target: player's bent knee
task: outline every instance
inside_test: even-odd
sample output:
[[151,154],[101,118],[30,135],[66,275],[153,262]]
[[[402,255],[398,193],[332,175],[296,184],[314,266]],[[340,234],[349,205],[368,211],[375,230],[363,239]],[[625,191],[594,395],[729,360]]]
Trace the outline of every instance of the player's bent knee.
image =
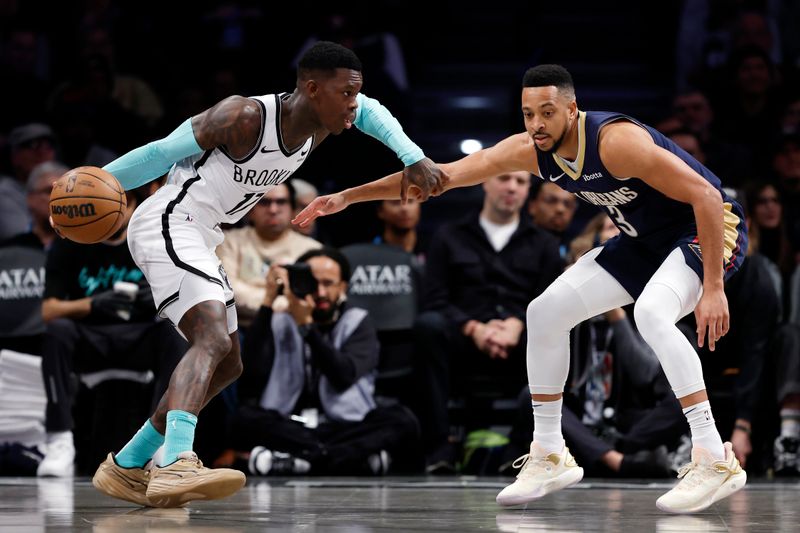
[[571,322],[567,314],[561,308],[559,297],[550,289],[549,289],[529,303],[526,312],[527,327],[530,331],[546,333],[557,331],[562,331],[571,329],[575,324]]
[[222,359],[228,355],[232,347],[232,342],[224,328],[211,328],[196,339],[193,344],[203,348],[207,352],[211,354],[216,359]]
[[669,319],[665,316],[657,303],[647,300],[638,300],[634,307],[634,318],[638,329],[641,335],[646,339],[649,337],[656,338],[661,335],[664,330],[673,326]]

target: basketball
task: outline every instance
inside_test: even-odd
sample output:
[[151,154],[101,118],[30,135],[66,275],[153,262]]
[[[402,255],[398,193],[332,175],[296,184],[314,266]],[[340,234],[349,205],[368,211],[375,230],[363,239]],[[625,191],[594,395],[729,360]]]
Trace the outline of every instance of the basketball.
[[57,180],[52,189],[50,197],[49,208],[54,227],[63,236],[75,242],[89,244],[100,242],[110,237],[121,227],[124,219],[124,211],[127,204],[125,191],[115,177],[101,168],[86,166],[72,169]]

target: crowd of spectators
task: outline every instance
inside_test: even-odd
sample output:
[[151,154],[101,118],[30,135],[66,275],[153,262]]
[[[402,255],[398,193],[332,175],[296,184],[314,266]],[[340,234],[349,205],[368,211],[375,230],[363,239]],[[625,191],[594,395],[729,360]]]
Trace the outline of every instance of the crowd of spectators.
[[[613,237],[616,227],[558,186],[523,172],[494,177],[483,185],[483,200],[429,233],[421,231],[423,210],[417,202],[384,201],[360,214],[372,223],[337,232],[336,217],[301,232],[289,220],[318,193],[377,177],[393,169],[367,139],[332,139],[302,174],[264,194],[240,227],[226,228],[226,240],[217,250],[236,294],[244,370],[241,379],[210,404],[196,443],[216,465],[233,465],[255,475],[429,473],[475,472],[474,431],[500,432],[478,473],[510,473],[514,457],[526,452],[533,424],[525,380],[525,308],[545,287],[582,254]],[[294,59],[313,38],[337,39],[362,54],[369,89],[403,120],[412,114],[414,96],[397,34],[365,28],[350,14],[320,16],[317,27],[279,47],[277,38],[257,29],[272,16],[256,3],[236,2],[201,9],[176,26],[142,16],[132,3],[86,2],[81,9],[55,8],[70,23],[51,28],[21,3],[4,2],[0,14],[0,67],[4,72],[0,137],[0,348],[40,356],[47,407],[39,475],[65,476],[98,463],[93,424],[82,423],[88,411],[96,418],[135,405],[145,413],[154,406],[187,345],[171,326],[157,318],[147,284],[128,252],[124,227],[107,242],[85,246],[56,238],[47,221],[47,197],[53,181],[70,167],[105,164],[230,94],[261,94],[267,87],[290,86]],[[670,108],[650,110],[657,128],[718,175],[746,210],[750,239],[745,265],[727,286],[732,330],[713,351],[699,350],[719,430],[750,472],[800,476],[800,47],[789,20],[797,20],[800,10],[780,11],[780,2],[697,1],[685,2],[678,22],[674,93]],[[688,427],[655,357],[637,332],[629,310],[616,309],[576,326],[570,338],[572,356],[564,406],[564,435],[580,463],[594,476],[670,477],[688,457]],[[175,32],[170,62],[156,61],[158,38],[150,38],[139,56],[126,43]],[[360,161],[339,162],[336,156],[341,141],[367,147]],[[128,192],[129,215],[157,184]],[[132,429],[115,425],[108,446],[122,445]],[[131,395],[114,394],[113,383],[137,382]],[[691,314],[681,324],[690,340],[694,331]],[[137,286],[132,294],[116,287],[120,281]],[[91,402],[111,402],[111,409],[97,409]]]

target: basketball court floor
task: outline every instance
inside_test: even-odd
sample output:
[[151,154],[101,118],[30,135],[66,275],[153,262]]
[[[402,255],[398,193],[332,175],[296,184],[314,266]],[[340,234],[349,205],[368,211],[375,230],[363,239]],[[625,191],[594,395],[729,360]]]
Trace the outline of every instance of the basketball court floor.
[[207,533],[263,531],[288,532],[338,532],[342,533],[450,531],[555,532],[601,531],[606,532],[794,532],[800,531],[800,483],[757,481],[750,483],[747,489],[695,516],[674,516],[656,510],[655,499],[671,485],[664,483],[623,483],[586,480],[578,486],[547,497],[527,507],[504,509],[495,505],[495,494],[507,483],[506,479],[465,477],[453,478],[296,478],[268,479],[250,478],[245,488],[229,499],[211,502],[196,502],[179,509],[141,509],[96,493],[87,477],[74,480],[5,478],[0,481],[0,531],[7,533],[90,531],[94,533],[196,531]]

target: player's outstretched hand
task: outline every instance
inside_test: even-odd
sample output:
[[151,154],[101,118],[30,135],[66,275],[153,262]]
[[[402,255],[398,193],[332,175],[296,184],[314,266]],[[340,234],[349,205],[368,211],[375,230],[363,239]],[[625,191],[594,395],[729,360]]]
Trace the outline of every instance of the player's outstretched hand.
[[329,215],[341,211],[347,207],[348,203],[341,193],[333,193],[335,194],[321,196],[316,198],[294,217],[292,223],[301,227],[307,226],[318,217]]
[[705,291],[695,309],[695,315],[697,324],[698,344],[699,348],[703,348],[706,331],[708,334],[708,346],[710,351],[714,351],[716,342],[728,332],[730,322],[728,305],[724,290],[720,289],[711,291]]
[[401,183],[401,202],[405,205],[410,195],[421,201],[425,201],[431,196],[437,196],[443,192],[450,179],[447,173],[445,172],[429,158],[425,158],[417,162],[404,168]]

